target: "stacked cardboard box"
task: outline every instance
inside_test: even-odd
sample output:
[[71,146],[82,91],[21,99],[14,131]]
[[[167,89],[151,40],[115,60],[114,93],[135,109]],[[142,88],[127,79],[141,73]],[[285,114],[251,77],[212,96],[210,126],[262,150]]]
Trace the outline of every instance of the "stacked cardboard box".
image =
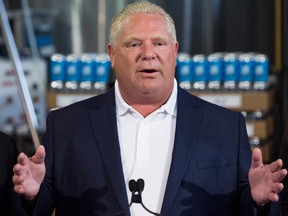
[[271,88],[261,91],[247,91],[239,92],[235,91],[231,92],[211,91],[191,91],[191,93],[203,99],[216,104],[233,110],[240,111],[244,114],[246,118],[246,122],[247,132],[250,139],[251,147],[252,149],[256,147],[261,148],[263,155],[263,160],[267,162],[271,161],[271,155],[273,151],[273,136],[275,133],[275,116],[273,111],[275,104],[275,88]]
[[49,91],[47,95],[47,103],[48,109],[53,109],[63,107],[78,101],[83,100],[96,95],[97,94],[85,93],[72,93],[66,92],[68,93],[62,92],[61,93],[57,92]]

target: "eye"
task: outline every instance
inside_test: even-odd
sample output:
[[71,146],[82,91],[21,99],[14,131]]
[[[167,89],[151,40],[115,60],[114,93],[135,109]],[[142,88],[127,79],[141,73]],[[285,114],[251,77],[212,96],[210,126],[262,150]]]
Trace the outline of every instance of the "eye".
[[139,42],[130,42],[132,43],[128,43],[127,47],[133,47],[131,48],[136,47],[137,47],[141,45],[141,43]]
[[166,43],[162,41],[155,42],[155,45],[158,46],[165,46],[166,44]]

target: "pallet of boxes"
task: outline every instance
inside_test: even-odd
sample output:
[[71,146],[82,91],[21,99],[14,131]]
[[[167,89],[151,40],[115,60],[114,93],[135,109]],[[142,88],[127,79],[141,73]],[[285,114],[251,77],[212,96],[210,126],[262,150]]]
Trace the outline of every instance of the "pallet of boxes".
[[208,55],[204,55],[200,54],[191,56],[189,54],[179,53],[177,60],[177,70],[176,77],[181,87],[189,91],[193,94],[203,99],[216,104],[233,110],[242,112],[246,120],[246,126],[251,145],[251,149],[257,147],[262,150],[263,158],[263,162],[270,162],[273,154],[275,127],[275,86],[270,82],[269,75],[269,62],[266,55],[257,53],[215,53]]

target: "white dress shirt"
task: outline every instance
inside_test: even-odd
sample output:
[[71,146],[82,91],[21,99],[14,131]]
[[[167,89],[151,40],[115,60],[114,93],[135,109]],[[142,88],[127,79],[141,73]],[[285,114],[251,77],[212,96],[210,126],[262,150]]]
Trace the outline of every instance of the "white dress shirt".
[[[177,105],[177,82],[174,78],[174,85],[172,93],[166,103],[145,118],[138,112],[125,102],[120,92],[117,79],[115,83],[116,110],[119,141],[120,141],[121,155],[126,186],[129,202],[131,198],[131,193],[129,189],[129,180],[134,179],[136,180],[140,178],[144,179],[145,183],[144,191],[142,193],[142,200],[145,206],[150,210],[154,212],[160,213],[163,200],[171,162],[174,140],[176,123]],[[150,215],[139,203],[134,203],[130,210],[132,216],[139,216]]]

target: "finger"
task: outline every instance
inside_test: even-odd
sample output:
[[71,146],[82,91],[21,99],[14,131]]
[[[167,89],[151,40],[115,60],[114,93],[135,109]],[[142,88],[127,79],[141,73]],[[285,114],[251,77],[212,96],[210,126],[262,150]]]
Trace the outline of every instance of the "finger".
[[274,184],[272,187],[273,192],[278,193],[282,191],[284,187],[285,186],[281,183],[276,183],[278,184]]
[[263,165],[262,158],[262,154],[260,149],[259,148],[255,148],[254,150],[253,148],[252,155],[251,168],[255,168]]
[[279,199],[279,197],[277,193],[270,193],[269,196],[270,201],[275,202],[277,202]]
[[19,185],[23,183],[24,182],[24,178],[21,176],[14,176],[13,175],[12,180],[15,185]]
[[22,185],[15,185],[14,187],[14,191],[18,193],[19,194],[23,194],[24,193],[24,189]]
[[28,158],[26,154],[22,152],[22,153],[19,154],[17,158],[17,162],[21,165],[25,165],[28,161]]
[[32,156],[31,160],[35,163],[39,164],[44,163],[45,156],[46,152],[45,154],[45,149],[43,145],[40,145],[37,149],[35,154],[36,155]]
[[24,154],[20,153],[22,154],[18,156],[18,159],[19,163],[15,164],[13,168],[13,171],[15,175],[21,175],[27,168],[27,167],[29,160],[27,156],[23,153]]
[[280,170],[283,165],[283,161],[280,159],[279,159],[275,161],[270,164],[269,167],[271,171],[271,172],[275,172]]
[[17,164],[13,167],[13,171],[15,175],[20,175],[22,172],[22,165],[18,164]]
[[273,173],[272,178],[273,182],[278,182],[282,181],[287,174],[287,170],[286,169],[282,169],[278,171]]

